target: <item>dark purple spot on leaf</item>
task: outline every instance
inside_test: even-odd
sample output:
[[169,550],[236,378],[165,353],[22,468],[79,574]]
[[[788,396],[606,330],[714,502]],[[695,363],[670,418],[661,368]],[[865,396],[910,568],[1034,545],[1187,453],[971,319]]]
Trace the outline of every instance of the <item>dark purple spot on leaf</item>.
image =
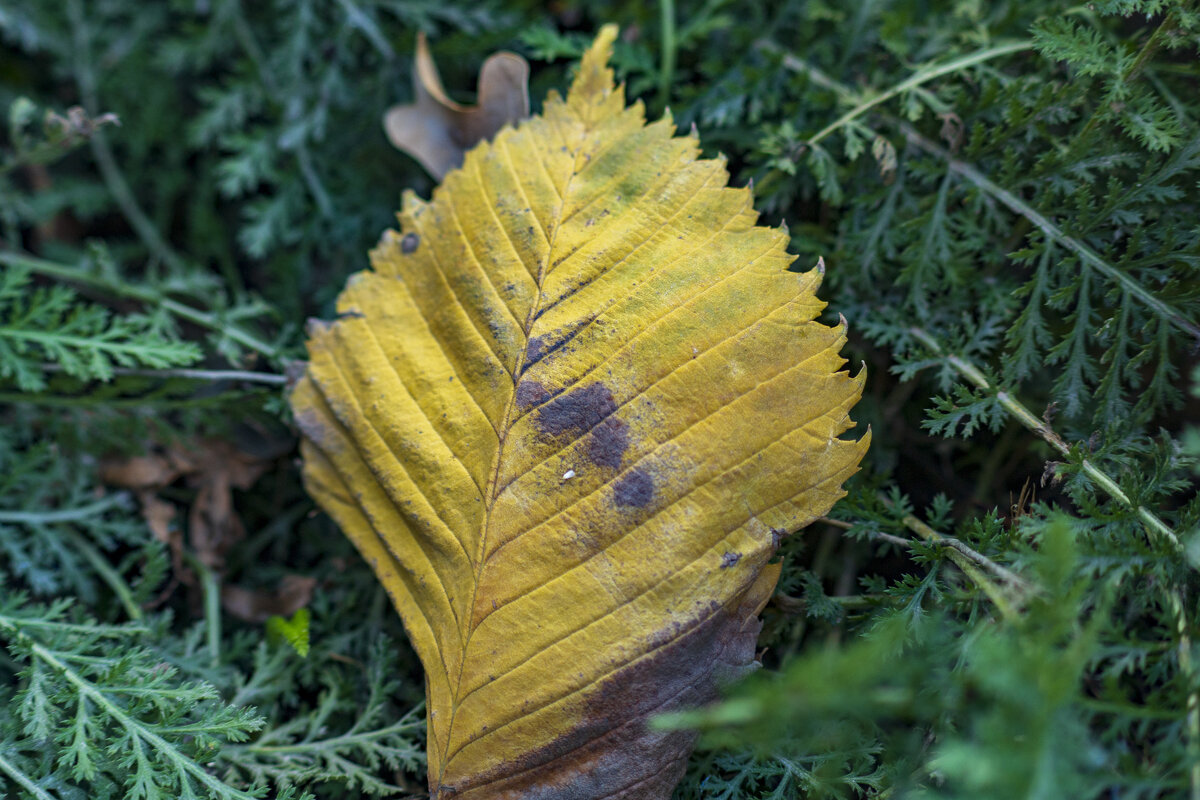
[[401,252],[406,255],[412,254],[418,249],[420,242],[420,236],[414,233],[408,233],[402,238],[400,246]]
[[737,552],[728,552],[728,551],[723,554],[721,561],[721,568],[728,568],[732,567],[738,563],[743,555]]
[[596,314],[580,319],[542,335],[531,338],[527,346],[525,362],[523,369],[527,369],[548,356],[558,351],[568,347],[578,335],[589,327],[596,319]]
[[588,455],[591,461],[600,466],[615,468],[619,467],[624,453],[628,447],[628,426],[625,421],[614,416],[610,416],[592,430],[592,439],[588,447]]
[[541,383],[531,380],[522,380],[517,386],[515,393],[515,401],[519,409],[523,411],[540,404],[550,397],[549,393]]
[[543,337],[531,337],[528,341],[525,356],[525,361],[524,368],[531,366],[541,359],[546,354],[546,345]]
[[554,436],[573,429],[581,433],[589,430],[614,411],[617,407],[611,392],[606,386],[597,382],[558,397],[541,408],[538,412],[537,424],[542,433]]
[[653,479],[644,470],[636,469],[621,477],[613,486],[614,500],[618,506],[642,508],[649,504],[653,498],[654,492],[654,486]]

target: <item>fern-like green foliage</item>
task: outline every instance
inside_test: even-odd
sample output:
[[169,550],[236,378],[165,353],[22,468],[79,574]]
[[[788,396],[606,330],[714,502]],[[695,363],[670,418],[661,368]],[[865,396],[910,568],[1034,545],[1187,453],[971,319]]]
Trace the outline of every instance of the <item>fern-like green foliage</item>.
[[310,629],[311,615],[307,608],[302,608],[294,613],[290,619],[277,615],[272,616],[267,620],[266,627],[269,638],[285,641],[300,657],[306,657],[310,649]]
[[[100,605],[105,597],[120,601],[135,610],[162,577],[165,566],[160,549],[149,541],[144,526],[131,515],[134,500],[122,492],[97,496],[95,484],[50,442],[29,442],[9,433],[0,436],[0,529],[0,552],[3,558],[3,570],[13,590],[21,584],[40,597],[74,596],[89,605]],[[143,577],[135,591],[119,576],[121,566],[111,567],[108,562],[123,553],[135,553],[144,560]],[[97,564],[106,567],[98,574]]]
[[[864,637],[843,649],[823,648],[795,662],[781,677],[760,677],[741,688],[738,698],[712,710],[660,720],[662,725],[697,724],[709,730],[710,743],[731,746],[753,739],[766,754],[783,746],[803,755],[782,759],[789,774],[797,763],[810,763],[807,789],[832,796],[851,797],[865,788],[895,787],[937,797],[1091,797],[1102,791],[1111,778],[1103,745],[1088,734],[1094,712],[1077,703],[1078,686],[1101,651],[1099,618],[1082,625],[1080,616],[1095,598],[1088,597],[1087,582],[1078,576],[1079,560],[1069,519],[1051,519],[1029,567],[1038,581],[1019,618],[982,628],[969,637],[954,636],[955,622],[941,613],[921,614],[920,605],[901,606],[879,615]],[[922,582],[910,579],[894,587],[893,595],[919,589]],[[1040,769],[1012,769],[1012,765],[1035,765]]]
[[[331,316],[331,300],[392,218],[403,188],[427,194],[433,182],[384,138],[378,121],[388,106],[409,100],[415,32],[427,32],[451,96],[468,103],[481,59],[505,47],[532,60],[531,98],[567,85],[572,64],[603,22],[622,25],[612,63],[631,97],[700,131],[709,156],[725,154],[735,183],[752,183],[766,224],[787,223],[801,266],[825,258],[823,298],[848,318],[852,350],[870,376],[857,415],[875,434],[864,468],[830,518],[782,541],[780,591],[763,613],[762,672],[709,711],[661,722],[705,731],[677,800],[924,797],[1194,798],[1200,791],[1200,668],[1197,664],[1200,516],[1195,358],[1200,325],[1200,17],[1195,0],[1104,0],[1068,8],[1042,1],[895,0],[886,3],[579,0],[543,5],[507,1],[323,0],[182,3],[70,0],[0,6],[0,292],[0,796],[59,800],[112,796],[421,796],[422,677],[395,615],[365,566],[302,494],[281,394],[306,316]],[[148,491],[176,509],[163,543],[149,532],[138,491],[99,486],[95,466],[105,458],[184,451],[213,438],[268,464],[259,482],[230,499],[245,536],[231,536],[218,560],[192,538],[206,490],[194,475]],[[234,585],[266,596],[296,573],[318,580],[303,614],[264,625],[222,608],[221,586]]]
[[419,737],[424,728],[423,706],[416,706],[398,718],[392,718],[388,699],[397,691],[397,679],[389,674],[396,654],[377,642],[372,648],[366,677],[369,690],[352,723],[345,729],[329,731],[328,721],[346,704],[337,686],[328,687],[321,695],[312,714],[280,722],[251,743],[229,747],[222,754],[227,776],[233,782],[261,785],[291,786],[326,781],[372,796],[387,796],[410,790],[410,785],[401,786],[383,775],[418,774],[424,769],[425,752]]
[[203,354],[194,342],[179,341],[171,316],[161,310],[148,314],[115,315],[106,307],[81,301],[72,289],[62,285],[34,288],[29,270],[10,268],[0,274],[0,379],[13,378],[20,390],[40,391],[47,385],[44,373],[47,364],[55,365],[67,374],[80,379],[107,381],[114,377],[114,367],[146,367],[158,369],[195,363]]
[[252,710],[226,705],[212,685],[179,679],[178,671],[142,644],[156,632],[138,625],[102,625],[83,617],[66,615],[72,601],[62,600],[48,606],[30,605],[22,594],[8,597],[0,608],[0,634],[18,671],[20,689],[3,700],[16,710],[16,740],[5,743],[11,756],[8,769],[1,769],[17,785],[29,790],[55,786],[46,782],[47,767],[89,787],[92,797],[119,796],[144,799],[213,797],[222,800],[242,800],[254,796],[219,782],[205,768],[225,741],[242,741],[263,724]]
[[[301,796],[299,788],[326,785],[376,794],[397,793],[396,771],[418,772],[423,756],[423,720],[411,710],[420,692],[412,689],[409,716],[396,712],[395,700],[406,696],[390,670],[406,658],[381,643],[379,625],[385,619],[382,594],[360,576],[355,584],[365,588],[340,615],[323,603],[315,648],[303,659],[288,643],[268,644],[264,631],[244,631],[224,642],[209,637],[211,621],[181,628],[171,613],[146,610],[162,593],[171,562],[162,544],[152,540],[126,493],[102,493],[91,480],[90,466],[63,458],[57,447],[18,436],[0,439],[0,520],[0,702],[0,790],[6,796],[45,798],[232,798]],[[313,697],[307,713],[297,713],[298,695]],[[370,680],[360,683],[359,657]]]

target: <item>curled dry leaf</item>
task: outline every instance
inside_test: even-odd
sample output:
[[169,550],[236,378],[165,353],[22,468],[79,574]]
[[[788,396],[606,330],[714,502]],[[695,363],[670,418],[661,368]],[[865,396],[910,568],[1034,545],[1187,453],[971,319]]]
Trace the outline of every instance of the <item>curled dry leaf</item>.
[[478,81],[477,106],[465,107],[452,101],[444,90],[424,34],[419,34],[414,62],[414,104],[390,108],[384,118],[385,131],[393,145],[415,157],[437,180],[462,163],[464,153],[480,141],[491,139],[504,125],[515,123],[529,116],[528,82],[529,68],[524,58],[511,52],[494,53],[483,64]]
[[552,93],[542,114],[473,149],[426,203],[406,194],[399,233],[389,233],[372,255],[374,272],[356,274],[340,297],[338,321],[311,326],[308,371],[293,390],[292,403],[302,434],[306,486],[368,559],[396,605],[427,672],[429,786],[434,797],[466,799],[668,798],[683,770],[694,734],[650,729],[645,722],[658,713],[711,700],[719,682],[753,667],[758,613],[776,583],[779,566],[769,564],[782,534],[805,525],[832,507],[870,440],[842,440],[864,380],[842,371],[845,328],[814,321],[824,304],[814,296],[824,271],[791,272],[785,232],[756,226],[750,190],[730,188],[723,160],[701,160],[695,136],[676,137],[670,118],[646,125],[641,104],[628,107],[606,64],[617,30],[607,26],[588,52],[566,100]]
[[220,597],[223,609],[235,617],[247,622],[264,623],[272,616],[289,617],[310,603],[317,580],[308,576],[291,574],[285,576],[275,589],[253,589],[227,584],[222,586]]
[[[195,586],[196,578],[184,567],[184,546],[219,577],[224,573],[226,552],[245,536],[245,527],[234,505],[233,489],[248,490],[270,465],[272,457],[249,452],[221,440],[196,440],[177,444],[158,452],[118,459],[105,459],[100,466],[100,477],[107,484],[134,490],[141,506],[143,517],[155,538],[169,546],[177,582]],[[227,584],[221,585],[221,599],[225,611],[248,622],[262,622],[272,615],[290,615],[310,601],[316,579],[294,575],[286,577],[275,589],[249,589]],[[175,522],[178,510],[175,504],[159,497],[157,492],[181,479],[197,491],[187,510],[187,543]]]

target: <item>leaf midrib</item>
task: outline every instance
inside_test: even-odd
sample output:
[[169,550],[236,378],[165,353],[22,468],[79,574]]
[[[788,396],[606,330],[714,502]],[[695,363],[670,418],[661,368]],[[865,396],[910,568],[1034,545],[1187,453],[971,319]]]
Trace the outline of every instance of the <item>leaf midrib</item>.
[[[544,300],[543,290],[545,278],[549,271],[559,231],[562,227],[563,214],[574,178],[581,173],[579,158],[592,128],[587,121],[580,119],[582,127],[582,139],[572,154],[572,168],[561,193],[557,192],[559,202],[553,227],[547,245],[546,257],[540,265],[535,281],[536,294],[521,328],[524,335],[524,341],[511,374],[513,389],[505,409],[504,419],[498,430],[498,443],[492,475],[488,482],[485,514],[475,556],[475,568],[470,599],[466,607],[467,631],[462,643],[462,655],[458,661],[458,671],[451,700],[450,718],[446,730],[445,738],[447,750],[442,750],[437,786],[442,787],[449,762],[448,751],[459,706],[467,654],[475,628],[471,622],[483,571],[487,561],[481,556],[486,552],[494,505],[499,493],[497,486],[508,433],[515,422],[517,376],[521,375],[527,355],[529,334]],[[507,147],[503,153],[511,170],[516,173]],[[570,108],[563,100],[563,110]],[[537,160],[546,168],[544,160]],[[518,176],[517,185],[522,185]],[[557,186],[551,179],[551,186]]]

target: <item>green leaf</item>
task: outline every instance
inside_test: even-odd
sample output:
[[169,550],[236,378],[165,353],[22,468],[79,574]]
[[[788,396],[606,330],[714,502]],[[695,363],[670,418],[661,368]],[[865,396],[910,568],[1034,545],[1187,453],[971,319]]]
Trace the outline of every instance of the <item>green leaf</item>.
[[311,614],[307,608],[301,608],[294,613],[290,620],[278,615],[270,616],[265,624],[269,639],[286,641],[299,656],[307,658],[311,646],[309,642]]

